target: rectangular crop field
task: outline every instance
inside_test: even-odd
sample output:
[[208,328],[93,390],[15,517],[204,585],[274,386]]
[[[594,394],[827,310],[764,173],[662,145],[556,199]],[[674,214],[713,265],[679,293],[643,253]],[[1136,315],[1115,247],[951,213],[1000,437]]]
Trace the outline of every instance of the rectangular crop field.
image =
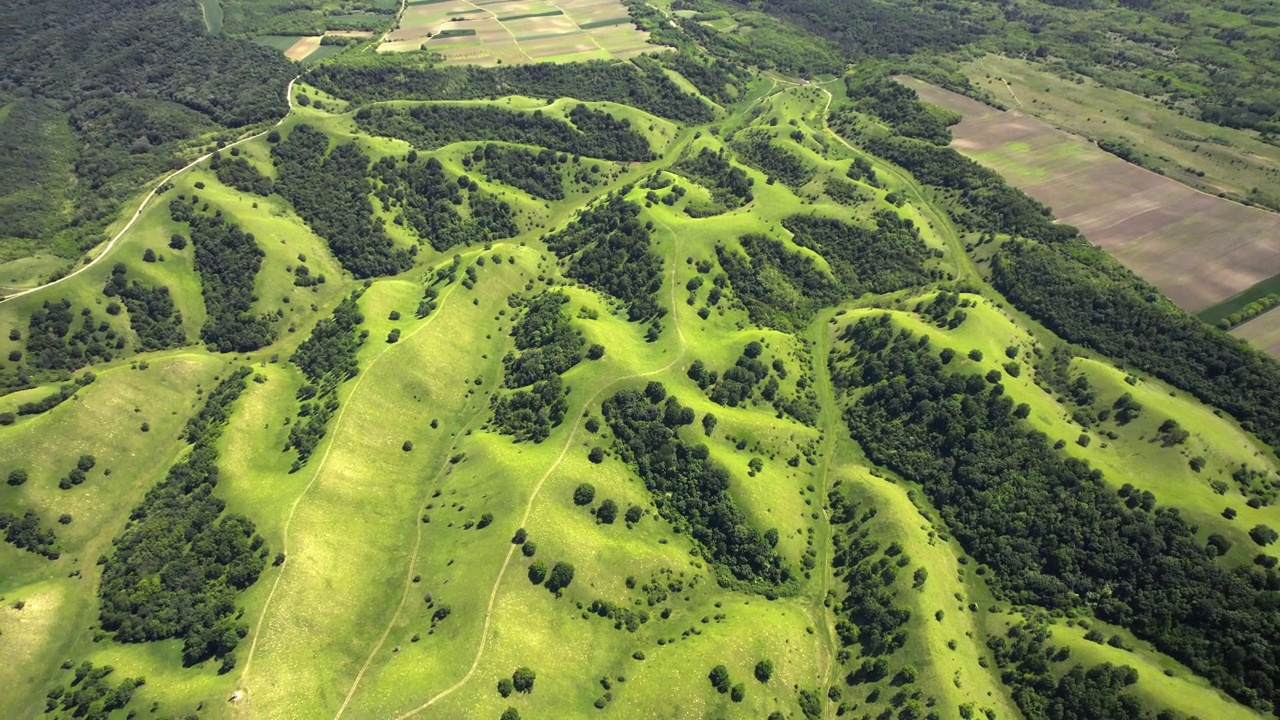
[[555,62],[616,58],[627,59],[642,53],[663,49],[648,43],[648,33],[637,30],[620,0],[475,0],[429,0],[409,3],[398,26],[378,48],[378,52],[400,52],[424,49],[440,53],[448,62],[477,64]]
[[1280,359],[1280,308],[1275,308],[1252,320],[1243,324],[1232,330],[1231,334],[1248,341],[1256,347]]
[[1280,273],[1280,215],[1218,198],[1122,160],[1086,140],[1019,111],[1001,111],[952,92],[909,78],[902,79],[926,101],[959,113],[965,119],[953,129],[953,148],[1003,175],[1010,183],[1052,208],[1059,221],[1076,226],[1093,244],[1102,247],[1185,309],[1197,313]]

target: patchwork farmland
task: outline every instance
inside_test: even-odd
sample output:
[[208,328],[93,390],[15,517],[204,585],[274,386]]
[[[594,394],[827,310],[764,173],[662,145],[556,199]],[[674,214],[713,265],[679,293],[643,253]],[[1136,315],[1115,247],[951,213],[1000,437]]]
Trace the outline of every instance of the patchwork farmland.
[[492,64],[540,62],[564,62],[614,58],[627,59],[656,48],[648,43],[648,33],[635,29],[624,6],[617,0],[571,0],[555,3],[547,0],[427,0],[408,3],[397,27],[378,48],[379,52],[397,52],[431,50],[456,63]]
[[1107,153],[1085,139],[1018,111],[1001,111],[955,93],[909,78],[902,79],[926,101],[958,113],[964,120],[953,128],[955,149],[1004,175],[1011,183],[1053,209],[1057,218],[1080,229],[1091,242],[1104,248],[1186,310],[1196,312],[1212,307],[1280,273],[1280,215],[1231,202],[1190,188]]

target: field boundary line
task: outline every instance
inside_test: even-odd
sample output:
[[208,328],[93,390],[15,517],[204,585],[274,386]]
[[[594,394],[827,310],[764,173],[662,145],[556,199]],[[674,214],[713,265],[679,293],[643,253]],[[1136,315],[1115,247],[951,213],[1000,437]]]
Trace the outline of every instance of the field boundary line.
[[[490,593],[480,637],[480,642],[470,667],[462,678],[421,705],[403,714],[396,716],[396,720],[403,720],[420,713],[465,685],[473,677],[479,666],[486,648],[493,611],[497,596],[517,546],[510,543],[504,561]],[[679,342],[679,349],[672,360],[660,368],[617,378],[603,386],[585,401],[584,407],[590,407],[598,397],[619,384],[664,373],[683,360],[687,351],[687,344],[680,328],[675,277],[679,252],[673,247],[671,258],[670,281],[671,311]],[[559,455],[534,486],[520,523],[521,528],[526,525],[540,491],[548,478],[560,466],[578,433],[579,425],[576,421],[571,428]],[[679,245],[679,236],[672,232],[655,214],[651,213],[654,218],[672,237],[673,246]]]
[[[336,444],[342,422],[353,398],[372,369],[395,346],[387,345],[359,374],[347,397],[347,402],[341,404],[338,414],[335,419],[329,442],[312,478],[298,495],[292,504],[282,532],[283,538],[281,551],[287,556],[289,528],[298,506],[320,476],[333,448]],[[250,674],[253,659],[266,616],[280,582],[290,564],[286,561],[276,578],[265,601],[253,634],[240,682],[242,691]],[[439,308],[425,322],[402,338],[406,341],[433,324],[435,319],[441,315]],[[439,303],[440,307],[460,284],[454,283],[441,297]],[[244,698],[248,700],[248,693],[246,689]]]
[[296,81],[302,76],[298,75],[291,79],[285,90],[285,96],[288,108],[286,114],[271,126],[253,135],[242,138],[201,156],[167,175],[150,190],[128,221],[107,243],[100,253],[73,271],[50,282],[0,297],[1,303],[46,289],[82,273],[95,265],[105,257],[141,216],[149,203],[163,186],[176,177],[210,158],[213,154],[259,138],[282,125],[293,112],[292,91]]

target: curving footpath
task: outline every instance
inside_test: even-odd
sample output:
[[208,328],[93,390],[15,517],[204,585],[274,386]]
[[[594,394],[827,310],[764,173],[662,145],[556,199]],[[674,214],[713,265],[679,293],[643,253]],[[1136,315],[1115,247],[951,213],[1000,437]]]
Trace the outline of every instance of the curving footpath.
[[[44,284],[0,297],[1,303],[46,289],[78,275],[89,269],[105,258],[123,236],[128,232],[163,186],[176,177],[210,158],[214,152],[208,152],[166,176],[147,194],[128,221],[107,243],[100,253],[68,274]],[[226,145],[217,151],[226,150],[241,144],[261,137],[281,126],[293,111],[292,92],[295,83],[300,76],[295,76],[287,85],[285,95],[289,109],[284,116],[272,126],[253,135],[242,138]]]

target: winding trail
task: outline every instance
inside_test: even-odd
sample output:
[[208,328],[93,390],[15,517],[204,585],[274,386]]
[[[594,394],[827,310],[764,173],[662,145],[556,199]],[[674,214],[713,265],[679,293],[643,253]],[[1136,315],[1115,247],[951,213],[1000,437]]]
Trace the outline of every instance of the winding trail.
[[[487,646],[494,607],[498,594],[518,545],[508,544],[508,551],[490,592],[478,647],[472,662],[466,673],[455,683],[412,710],[397,716],[397,720],[411,717],[429,708],[447,697],[468,683],[477,671]],[[586,400],[583,407],[590,407],[603,394],[620,384],[638,379],[661,374],[676,366],[685,356],[687,345],[679,320],[679,308],[675,279],[679,252],[677,248],[670,255],[671,268],[669,274],[672,318],[679,342],[677,355],[664,366],[650,371],[619,377],[603,386]],[[538,480],[533,489],[519,525],[526,526],[540,491],[546,481],[562,463],[578,434],[579,426],[576,422],[571,429],[558,456]],[[679,248],[679,236],[655,215],[653,220],[672,236],[673,247]],[[348,694],[348,701],[355,690],[354,686]]]
[[[341,405],[332,427],[328,432],[329,441],[311,479],[292,503],[282,531],[282,552],[288,556],[289,529],[299,504],[321,476],[340,433],[345,416],[361,386],[373,367],[385,357],[389,351],[398,345],[386,345],[359,374],[346,399]],[[287,561],[276,576],[253,631],[253,636],[240,678],[239,685],[247,707],[249,697],[247,687],[256,650],[264,622],[281,581],[290,566]],[[403,337],[401,341],[406,341],[431,326],[442,313],[443,304],[460,284],[455,282],[440,297],[437,310],[419,326]]]
[[88,270],[106,257],[118,242],[132,227],[142,214],[151,200],[158,194],[159,190],[176,177],[210,158],[213,153],[229,149],[264,136],[272,130],[281,126],[294,110],[292,92],[294,85],[300,76],[295,76],[287,85],[285,95],[288,109],[285,115],[273,125],[253,135],[242,138],[226,145],[218,150],[204,154],[166,176],[154,186],[144,198],[128,221],[107,243],[97,255],[92,257],[87,263],[83,263],[75,270],[47,283],[6,295],[0,297],[0,303],[40,291],[72,278]]

